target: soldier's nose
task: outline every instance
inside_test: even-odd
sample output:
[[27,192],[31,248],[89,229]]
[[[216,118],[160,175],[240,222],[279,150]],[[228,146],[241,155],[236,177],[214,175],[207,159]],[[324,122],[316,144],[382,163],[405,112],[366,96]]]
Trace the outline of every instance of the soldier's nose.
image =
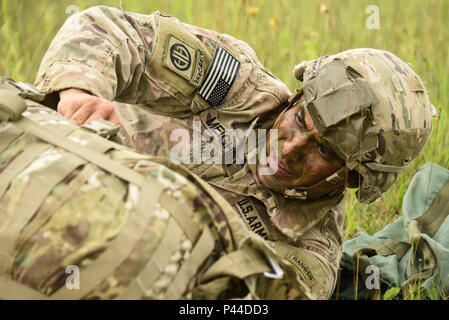
[[299,159],[300,156],[305,150],[307,148],[308,140],[307,136],[303,136],[299,137],[295,137],[292,139],[283,143],[282,150],[283,156],[287,159],[294,161]]

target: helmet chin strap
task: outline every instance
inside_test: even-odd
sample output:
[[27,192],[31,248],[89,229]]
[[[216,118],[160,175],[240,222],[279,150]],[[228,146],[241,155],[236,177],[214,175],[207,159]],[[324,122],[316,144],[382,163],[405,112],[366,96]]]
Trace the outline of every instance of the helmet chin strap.
[[287,188],[279,182],[273,174],[269,175],[264,175],[263,178],[269,186],[269,188],[280,193],[289,198],[301,199],[304,200],[308,198],[307,195],[307,191],[298,191],[293,188],[289,189]]
[[269,188],[282,194],[287,198],[298,199],[303,200],[310,199],[310,200],[319,198],[325,195],[332,195],[343,190],[345,185],[345,175],[346,167],[344,166],[331,175],[317,183],[311,186],[305,187],[300,187],[290,188],[286,187],[280,183],[274,175],[264,175],[263,178],[269,186]]

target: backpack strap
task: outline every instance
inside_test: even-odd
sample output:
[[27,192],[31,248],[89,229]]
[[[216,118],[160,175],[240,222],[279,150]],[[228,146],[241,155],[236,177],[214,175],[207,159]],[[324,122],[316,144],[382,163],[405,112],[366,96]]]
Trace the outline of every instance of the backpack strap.
[[103,119],[98,119],[96,120],[90,122],[90,123],[82,125],[81,127],[86,129],[97,134],[98,135],[106,139],[108,139],[116,135],[120,130],[120,125],[117,125]]
[[50,300],[47,296],[37,291],[19,283],[15,281],[0,275],[0,300]]
[[410,243],[402,241],[394,240],[389,240],[384,243],[379,242],[375,241],[368,246],[368,248],[373,249],[375,250],[378,255],[385,256],[396,255],[397,259],[400,260],[404,255],[410,247]]
[[[415,261],[419,261],[419,272],[415,274],[412,272],[409,279],[401,285],[403,296],[406,300],[410,294],[410,286],[419,282],[422,282],[431,277],[434,272],[437,265],[437,262],[432,250],[427,241],[423,240],[421,236],[422,232],[420,223],[418,219],[410,221],[408,231],[408,237],[413,250],[411,258],[411,265],[415,264]],[[436,214],[431,212],[430,217],[434,216],[438,221],[439,219]],[[432,227],[437,226],[431,222]],[[448,215],[444,211],[442,215]]]
[[449,179],[441,189],[437,195],[434,199],[428,210],[418,218],[416,219],[418,222],[423,233],[425,233],[432,237],[433,237],[438,230],[449,214]]
[[0,200],[8,187],[8,186],[13,179],[22,171],[27,167],[35,160],[44,152],[49,148],[48,144],[37,142],[30,145],[17,156],[8,166],[8,170],[4,170],[0,175]]
[[14,121],[18,119],[26,109],[27,107],[24,99],[18,95],[19,90],[15,88],[9,83],[4,83],[0,88],[0,121],[6,121],[10,120]]
[[41,139],[68,151],[75,154],[80,157],[117,176],[140,187],[143,186],[146,178],[142,175],[114,161],[102,154],[95,152],[91,149],[75,142],[64,136],[59,135],[57,131],[49,128],[46,128],[31,120],[26,117],[22,117],[14,123],[20,128],[36,136]]
[[11,143],[21,135],[23,134],[23,130],[15,126],[10,123],[6,123],[5,126],[1,125],[0,128],[0,137],[1,135],[0,144],[0,153],[4,151]]
[[178,223],[182,228],[191,242],[196,243],[201,233],[201,231],[197,225],[193,221],[191,217],[194,214],[192,213],[189,215],[185,213],[186,209],[180,203],[176,201],[172,201],[172,199],[166,194],[161,196],[160,202],[162,206],[170,212],[173,217]]
[[197,242],[188,258],[182,266],[171,284],[168,288],[164,298],[172,300],[175,299],[180,299],[186,289],[189,282],[195,274],[199,271],[200,267],[207,258],[212,252],[215,245],[215,240],[208,226],[204,226],[203,232]]
[[222,276],[233,276],[242,279],[251,275],[272,271],[271,267],[267,262],[266,258],[262,254],[260,250],[250,247],[245,247],[245,248],[235,251],[223,256],[214,263],[207,271],[204,275],[201,280],[205,282],[210,280],[215,277]]

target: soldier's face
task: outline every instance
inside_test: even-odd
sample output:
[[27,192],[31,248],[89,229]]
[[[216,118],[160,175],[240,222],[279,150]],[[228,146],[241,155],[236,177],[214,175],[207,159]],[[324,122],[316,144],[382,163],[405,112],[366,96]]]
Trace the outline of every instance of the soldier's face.
[[[344,165],[344,161],[339,158],[326,144],[317,130],[309,113],[302,103],[298,103],[281,115],[273,129],[278,129],[277,151],[270,146],[275,145],[272,137],[268,137],[267,150],[269,150],[267,162],[271,169],[276,172],[274,175],[279,182],[287,188],[298,187],[305,187],[313,185],[319,182],[335,172]],[[259,178],[265,186],[270,187],[264,176],[259,174]]]

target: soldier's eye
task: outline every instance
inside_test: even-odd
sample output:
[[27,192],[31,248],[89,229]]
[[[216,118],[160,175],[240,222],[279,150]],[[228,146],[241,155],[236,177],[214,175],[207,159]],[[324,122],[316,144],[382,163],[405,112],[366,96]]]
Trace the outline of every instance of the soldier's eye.
[[300,127],[304,129],[306,128],[305,123],[303,119],[298,112],[296,115],[296,121],[300,126]]
[[318,144],[318,150],[321,156],[325,157],[323,158],[328,158],[329,156],[329,151],[324,145],[320,144]]

